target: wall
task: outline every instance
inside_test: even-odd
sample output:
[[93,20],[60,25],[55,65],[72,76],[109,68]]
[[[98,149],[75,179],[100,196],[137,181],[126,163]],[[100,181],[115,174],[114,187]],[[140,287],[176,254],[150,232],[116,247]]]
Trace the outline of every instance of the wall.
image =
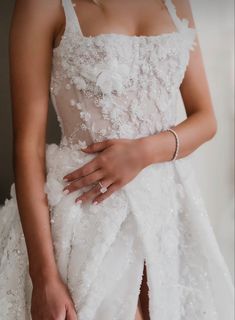
[[194,163],[200,185],[202,189],[210,218],[216,234],[219,244],[231,271],[234,277],[234,77],[234,2],[230,0],[223,1],[219,0],[192,0],[191,3],[198,32],[206,70],[214,107],[218,124],[218,130],[216,136],[211,140],[200,147],[194,154]]

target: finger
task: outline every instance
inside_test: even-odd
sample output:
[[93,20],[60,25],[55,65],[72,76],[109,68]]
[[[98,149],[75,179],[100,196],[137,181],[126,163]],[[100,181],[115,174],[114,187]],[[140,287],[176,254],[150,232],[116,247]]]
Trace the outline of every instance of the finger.
[[99,165],[96,157],[89,162],[85,164],[85,165],[78,169],[65,176],[64,176],[63,180],[66,182],[70,182],[80,178],[88,175],[94,171],[98,169]]
[[94,198],[93,203],[95,205],[99,204],[100,203],[106,199],[113,193],[119,189],[120,187],[118,183],[113,183],[113,184],[109,186],[107,191],[106,192],[102,194],[102,193],[98,195],[98,196]]
[[67,309],[66,318],[65,320],[77,320],[77,315],[74,308],[72,307],[70,307]]
[[[90,190],[86,192],[85,192],[80,196],[76,199],[76,203],[80,203],[79,204],[92,200],[101,194],[101,188],[100,184],[96,183],[98,184],[95,186]],[[107,187],[111,185],[112,185],[112,181],[109,179],[105,179],[107,180],[102,181],[102,185]]]
[[98,152],[102,151],[111,145],[114,142],[111,140],[106,140],[104,141],[92,144],[86,148],[84,149],[82,149],[82,151],[90,153]]
[[96,182],[97,182],[104,177],[104,175],[103,171],[99,169],[84,177],[78,180],[76,180],[72,182],[67,186],[63,190],[65,194],[68,194],[77,190],[83,187],[85,187],[95,183]]
[[94,186],[93,188],[86,192],[85,192],[74,201],[78,204],[81,204],[89,201],[93,199],[100,194],[100,186]]
[[[92,200],[96,197],[101,194],[101,188],[102,188],[98,182],[96,186],[95,186],[91,189],[86,192],[85,192],[76,199],[76,202],[80,204],[87,201]],[[105,179],[107,180],[102,181],[102,186],[106,187],[108,188],[113,182],[109,179]],[[100,179],[99,181],[101,181]]]

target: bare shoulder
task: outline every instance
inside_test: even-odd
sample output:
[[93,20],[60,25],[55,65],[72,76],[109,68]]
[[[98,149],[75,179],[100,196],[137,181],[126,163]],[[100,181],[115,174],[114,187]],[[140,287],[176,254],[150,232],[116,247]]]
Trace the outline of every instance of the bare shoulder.
[[29,14],[34,16],[32,18],[40,18],[44,17],[44,20],[46,23],[51,21],[51,22],[55,21],[58,16],[60,12],[61,2],[60,0],[49,0],[51,1],[45,0],[39,0],[41,1],[35,0],[16,0],[15,3],[15,11],[20,12],[25,15]]
[[39,0],[16,0],[12,18],[11,30],[19,29],[26,29],[27,33],[33,32],[38,29],[45,33],[45,38],[48,34],[51,38],[63,25],[64,21],[63,12],[60,0]]
[[172,0],[172,2],[175,6],[176,7],[177,15],[182,19],[186,18],[189,22],[189,27],[194,28],[196,27],[191,5],[190,0]]

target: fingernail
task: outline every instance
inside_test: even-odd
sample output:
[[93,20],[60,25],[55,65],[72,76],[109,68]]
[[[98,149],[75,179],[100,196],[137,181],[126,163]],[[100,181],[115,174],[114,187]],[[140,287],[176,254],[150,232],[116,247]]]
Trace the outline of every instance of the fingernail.
[[77,206],[78,205],[82,204],[82,200],[81,199],[77,201],[76,202]]
[[98,205],[98,202],[96,201],[92,204],[94,205]]
[[68,179],[67,178],[63,178],[64,183],[65,182],[68,182]]
[[69,192],[68,188],[67,190],[66,188],[63,192],[64,195],[67,195]]

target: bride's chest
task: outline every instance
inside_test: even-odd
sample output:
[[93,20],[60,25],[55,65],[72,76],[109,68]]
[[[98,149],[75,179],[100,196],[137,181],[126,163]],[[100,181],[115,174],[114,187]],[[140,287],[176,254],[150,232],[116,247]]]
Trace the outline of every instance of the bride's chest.
[[63,37],[60,46],[54,50],[53,59],[53,75],[57,74],[61,78],[67,78],[70,85],[74,85],[81,90],[89,90],[93,86],[105,93],[112,91],[121,93],[125,89],[133,89],[150,87],[156,80],[166,87],[177,87],[181,81],[187,65],[189,56],[189,51],[181,34],[176,32],[169,34],[165,34],[158,36],[130,36],[114,34],[105,34],[94,37],[87,37],[73,38],[72,35]]

